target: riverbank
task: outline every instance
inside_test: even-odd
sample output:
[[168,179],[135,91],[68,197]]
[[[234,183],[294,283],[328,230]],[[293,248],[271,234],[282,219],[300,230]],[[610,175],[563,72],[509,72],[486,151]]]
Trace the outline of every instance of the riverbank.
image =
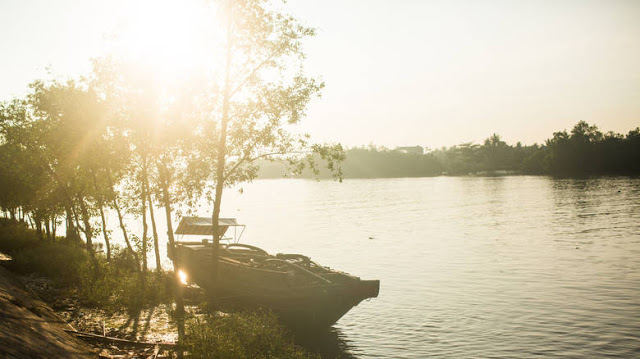
[[[110,262],[99,253],[92,256],[87,254],[83,244],[59,238],[52,242],[38,237],[35,231],[27,228],[26,224],[5,220],[0,223],[0,249],[11,257],[11,261],[4,261],[3,273],[24,288],[25,298],[39,296],[56,323],[61,324],[63,337],[56,339],[62,346],[60,357],[71,357],[65,350],[69,336],[64,330],[70,330],[69,322],[82,338],[91,339],[93,351],[105,359],[133,353],[140,358],[176,357],[177,353],[170,349],[181,343],[182,350],[191,358],[249,358],[262,357],[301,358],[318,357],[294,344],[292,336],[281,326],[273,314],[260,311],[227,314],[218,312],[207,304],[204,294],[198,287],[185,288],[187,335],[183,338],[178,337],[175,297],[173,293],[172,272],[141,272],[126,252],[114,252]],[[19,340],[29,343],[39,338],[26,329],[13,334],[8,326],[3,328],[0,350]],[[19,309],[8,305],[0,308],[0,317],[26,317]],[[8,296],[6,301],[10,303],[32,302],[33,300],[13,300],[14,296]],[[39,357],[37,353],[30,356],[0,352],[9,357]],[[40,341],[33,345],[39,350],[47,348],[46,342]],[[150,351],[154,346],[164,350]],[[71,353],[85,353],[78,350]]]
[[0,356],[4,358],[98,358],[97,354],[91,347],[70,335],[66,331],[74,329],[55,314],[53,310],[46,304],[32,295],[12,273],[0,266]]
[[[631,129],[626,135],[609,132],[603,133],[595,126],[580,120],[570,132],[562,131],[556,132],[542,144],[524,145],[519,142],[514,145],[507,144],[495,133],[487,138],[482,144],[464,143],[447,148],[431,149],[418,146],[392,149],[373,145],[351,148],[345,151],[345,160],[339,165],[343,179],[369,178],[391,178],[449,176],[498,176],[512,174],[537,175],[547,175],[562,177],[579,177],[609,175],[640,175],[640,128]],[[265,161],[260,164],[259,178],[301,177],[306,178],[332,178],[332,172],[321,168],[319,172],[308,170],[298,173],[290,168],[286,161]]]

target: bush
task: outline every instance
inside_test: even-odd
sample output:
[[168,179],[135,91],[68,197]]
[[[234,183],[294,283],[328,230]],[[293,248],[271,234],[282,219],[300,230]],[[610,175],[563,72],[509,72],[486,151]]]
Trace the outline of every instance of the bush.
[[217,317],[210,317],[206,320],[196,319],[188,324],[187,345],[192,358],[196,359],[205,358],[303,358],[318,357],[306,352],[294,344],[291,337],[287,333],[279,324],[275,315],[270,312],[259,311],[255,312],[245,312]]
[[171,275],[167,273],[155,273],[149,272],[145,274],[141,272],[132,272],[125,274],[118,275],[118,282],[114,290],[116,294],[113,303],[116,307],[125,308],[132,312],[135,312],[146,306],[151,306],[170,301],[172,297],[171,294]]
[[138,271],[139,265],[129,251],[114,246],[112,253],[112,260],[110,264],[103,255],[97,254],[93,257],[89,255],[82,243],[60,239],[52,242],[37,238],[36,233],[24,224],[15,221],[3,220],[0,224],[0,250],[12,256],[12,260],[8,265],[9,269],[19,273],[34,273],[52,279],[56,286],[75,290],[78,300],[83,304],[89,306],[102,306],[111,309],[124,309],[135,311],[147,306],[167,302],[171,297],[172,275],[165,273],[142,273]]
[[59,239],[53,242],[38,238],[35,231],[28,228],[26,224],[12,220],[2,219],[0,223],[0,251],[9,254],[13,259],[8,265],[9,269],[19,273],[36,273],[43,276],[49,277],[54,280],[55,284],[62,286],[71,286],[80,283],[81,269],[88,260],[88,256],[84,248],[63,239]]
[[22,249],[37,247],[39,241],[34,230],[28,229],[27,224],[4,218],[0,218],[0,251],[11,255],[15,252]]
[[67,244],[63,242],[55,242],[53,243],[40,241],[40,245],[29,248],[23,248],[9,253],[13,259],[10,263],[9,268],[19,273],[36,273],[43,276],[51,278],[57,285],[66,287],[80,283],[82,270],[88,260],[88,256],[85,250],[76,246]]
[[77,289],[77,296],[81,303],[87,306],[98,306],[108,304],[114,296],[114,290],[120,280],[114,275],[114,271],[110,265],[100,258],[94,261],[88,260],[84,261],[79,269],[79,280],[74,287]]

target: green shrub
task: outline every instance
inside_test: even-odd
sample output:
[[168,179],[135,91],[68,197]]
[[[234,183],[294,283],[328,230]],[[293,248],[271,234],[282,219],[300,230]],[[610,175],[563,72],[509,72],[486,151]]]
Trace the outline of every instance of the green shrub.
[[126,309],[133,312],[140,310],[144,307],[156,305],[171,300],[171,284],[172,276],[168,273],[162,273],[151,272],[143,273],[137,270],[137,265],[134,258],[127,250],[123,250],[116,247],[112,252],[112,260],[110,264],[103,256],[97,256],[95,260],[86,260],[80,268],[80,281],[77,286],[79,299],[86,305],[95,306],[107,306],[113,309]]
[[59,286],[71,286],[80,282],[81,269],[88,259],[86,250],[76,244],[63,240],[57,240],[53,242],[38,238],[35,231],[28,228],[25,223],[4,219],[0,223],[0,251],[9,254],[13,259],[8,265],[9,269],[21,273],[34,273],[51,278]]
[[115,295],[113,304],[120,308],[125,308],[130,311],[134,312],[146,306],[153,306],[162,303],[166,303],[170,301],[172,297],[171,287],[171,275],[167,273],[157,273],[149,272],[145,274],[141,272],[130,272],[117,275],[117,284],[114,290]]
[[23,248],[10,252],[13,259],[9,264],[9,268],[20,273],[34,273],[51,278],[58,286],[71,286],[80,283],[81,277],[81,270],[88,260],[88,256],[85,250],[76,246],[58,242],[53,243],[47,242],[40,242],[38,246]]
[[82,304],[89,306],[98,306],[108,304],[115,294],[114,291],[118,284],[118,279],[114,274],[114,270],[106,261],[101,258],[94,260],[85,260],[79,268],[79,280],[76,284],[78,298]]
[[292,339],[278,322],[274,314],[270,312],[260,311],[256,312],[246,312],[205,319],[196,319],[189,323],[187,339],[188,349],[193,359],[208,358],[305,358],[316,357],[294,344]]
[[132,252],[125,248],[122,248],[116,245],[112,245],[111,252],[111,260],[110,264],[119,271],[124,272],[134,272],[138,270],[140,266]]
[[10,255],[17,251],[28,248],[32,248],[38,245],[39,241],[34,231],[28,228],[26,224],[19,222],[3,218],[0,218],[0,251]]
[[79,301],[85,306],[101,306],[112,310],[124,309],[135,311],[147,306],[151,306],[170,301],[171,293],[172,275],[168,273],[138,272],[139,264],[130,251],[114,246],[110,264],[102,254],[89,255],[82,243],[62,239],[52,242],[37,238],[35,232],[22,223],[3,219],[0,223],[0,250],[10,255],[12,259],[7,268],[19,273],[34,273],[51,279],[57,287],[74,289]]

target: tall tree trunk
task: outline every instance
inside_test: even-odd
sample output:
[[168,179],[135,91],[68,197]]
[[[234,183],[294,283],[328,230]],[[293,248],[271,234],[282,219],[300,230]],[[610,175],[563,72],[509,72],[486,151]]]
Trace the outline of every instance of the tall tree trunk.
[[52,234],[52,240],[55,241],[56,239],[57,224],[56,220],[56,216],[53,216],[51,220]]
[[212,216],[213,238],[213,254],[212,258],[213,264],[213,273],[214,288],[217,283],[218,270],[219,242],[222,234],[220,233],[219,222],[222,194],[224,186],[224,174],[226,154],[227,129],[229,117],[230,89],[231,85],[230,80],[230,75],[232,59],[231,44],[232,46],[232,4],[229,2],[228,15],[227,38],[226,51],[225,80],[223,94],[222,114],[216,173],[216,186],[214,203]]
[[81,241],[80,232],[82,230],[81,226],[79,222],[78,214],[75,211],[73,214],[74,217],[73,218],[75,222],[75,226],[76,230],[77,239],[79,242]]
[[159,243],[157,229],[156,225],[152,199],[148,184],[147,185],[147,194],[150,219],[152,226],[153,235],[154,243],[154,248],[156,263],[156,271],[158,272],[162,271],[160,254],[159,247]]
[[134,250],[128,237],[126,228],[124,223],[122,214],[115,195],[113,199],[113,204],[116,211],[118,217],[119,223],[128,251],[134,256],[138,271],[140,267],[139,258],[136,251]]
[[111,251],[110,242],[107,231],[106,227],[106,223],[103,206],[104,207],[102,195],[99,191],[96,175],[94,171],[91,171],[93,179],[95,191],[101,218],[102,230],[103,235],[105,242],[106,249],[107,261],[110,262],[111,256]]
[[75,234],[74,232],[76,242],[81,244],[82,240],[80,235],[80,231],[82,230],[82,227],[79,222],[79,216],[76,209],[73,205],[70,206],[72,217],[72,221],[76,222],[75,223]]
[[94,252],[92,241],[92,230],[90,222],[90,219],[87,207],[84,199],[80,198],[79,200],[84,227],[84,231],[86,239],[86,245],[89,252],[92,256]]
[[[180,277],[179,276],[179,259],[176,254],[175,249],[175,243],[172,225],[172,218],[171,199],[169,190],[170,182],[169,172],[167,166],[163,163],[159,163],[157,164],[160,177],[160,184],[162,192],[162,200],[165,210],[167,226],[167,232],[169,245],[168,248],[168,256],[172,259],[175,285],[176,310],[179,341],[180,346],[184,345],[185,331],[184,315],[185,316],[183,296],[183,290]],[[183,358],[183,352],[181,348],[178,351],[178,357]]]
[[39,217],[36,221],[36,231],[39,239],[44,239],[44,236],[43,225],[42,221]]
[[74,224],[74,217],[72,209],[71,211],[71,207],[68,203],[66,206],[65,204],[66,218],[66,237],[69,239],[74,240],[74,241],[78,239],[78,235],[77,228]]
[[142,238],[142,255],[143,273],[146,273],[148,269],[147,256],[147,239],[148,227],[146,215],[147,210],[146,209],[147,194],[146,187],[147,175],[146,164],[146,160],[145,158],[143,165],[141,184],[141,194],[142,216],[143,231]]
[[41,227],[39,227],[40,223],[38,216],[33,213],[29,213],[26,217],[29,222],[31,225],[32,229],[36,231],[36,235],[38,235],[39,237],[37,238],[42,239],[43,232]]
[[50,221],[48,218],[45,221],[45,229],[48,242],[49,241],[53,241],[51,234]]
[[102,204],[99,204],[99,209],[101,217],[102,229],[103,235],[105,242],[106,249],[107,261],[110,262],[111,256],[111,251],[110,242],[107,231],[105,218],[104,211]]
[[[140,268],[139,258],[136,252],[133,248],[130,242],[125,225],[124,224],[123,218],[117,199],[117,195],[114,193],[112,202],[117,214],[119,222],[119,225],[123,234],[124,239],[128,250],[134,257],[138,271]],[[110,188],[114,189],[114,185],[109,169],[106,169],[107,179],[108,179]]]

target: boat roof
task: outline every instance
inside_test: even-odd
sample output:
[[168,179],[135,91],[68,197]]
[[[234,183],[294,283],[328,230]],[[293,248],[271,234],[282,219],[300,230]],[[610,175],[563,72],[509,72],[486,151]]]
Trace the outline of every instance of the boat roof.
[[[174,234],[183,235],[213,235],[212,217],[183,217],[180,222]],[[244,227],[246,225],[238,224],[235,218],[219,218],[218,223],[221,233],[220,232],[221,237],[225,233],[230,226],[240,226]]]

